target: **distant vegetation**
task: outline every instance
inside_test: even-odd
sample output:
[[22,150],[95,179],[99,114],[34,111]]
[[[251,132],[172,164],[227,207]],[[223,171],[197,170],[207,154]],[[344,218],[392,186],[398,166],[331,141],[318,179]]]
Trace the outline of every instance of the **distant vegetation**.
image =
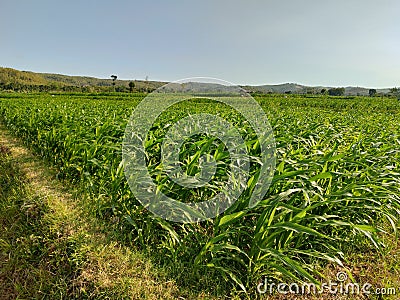
[[110,79],[100,79],[92,77],[76,76],[71,76],[58,74],[38,73],[17,70],[10,68],[4,68],[0,67],[0,90],[4,91],[25,92],[53,92],[57,91],[64,92],[110,92],[114,91],[119,92],[150,92],[163,85],[165,82],[160,82],[141,80],[136,80],[132,81],[128,80],[117,80],[117,76],[115,75],[110,76]]
[[[167,82],[153,81],[149,81],[147,75],[144,80],[125,80],[117,79],[117,75],[110,75],[110,79],[101,79],[92,77],[80,76],[73,76],[57,74],[43,73],[37,73],[25,71],[21,71],[10,68],[4,68],[0,67],[0,91],[27,92],[115,92],[151,92],[165,84]],[[360,87],[312,87],[291,83],[286,83],[277,85],[242,86],[246,91],[254,95],[273,94],[294,94],[342,96],[381,96],[396,97],[400,99],[400,93],[399,89],[395,87],[390,89],[372,89]],[[180,90],[181,86],[176,89]]]
[[328,90],[328,94],[332,96],[343,96],[345,93],[345,89],[343,88],[332,88]]

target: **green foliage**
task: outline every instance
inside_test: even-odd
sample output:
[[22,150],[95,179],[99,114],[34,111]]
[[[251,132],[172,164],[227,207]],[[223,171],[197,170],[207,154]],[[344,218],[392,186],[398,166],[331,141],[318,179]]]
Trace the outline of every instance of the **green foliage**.
[[375,89],[369,89],[369,96],[372,97],[376,95],[377,94],[377,90]]
[[332,89],[328,89],[328,94],[332,96],[343,96],[345,92],[345,88],[330,88]]
[[131,81],[130,80],[129,85],[130,92],[133,92],[135,87],[135,82]]
[[[83,95],[57,95],[53,97],[41,94],[21,97],[5,95],[0,99],[0,118],[5,125],[35,151],[58,167],[59,177],[72,181],[82,188],[83,195],[89,196],[87,205],[101,218],[119,218],[124,236],[131,243],[150,252],[161,265],[169,267],[172,275],[178,277],[183,281],[195,278],[197,274],[212,274],[217,271],[229,282],[249,293],[264,276],[281,281],[287,279],[315,282],[319,275],[314,267],[318,262],[326,261],[341,265],[346,247],[351,243],[353,248],[365,248],[365,238],[378,250],[383,245],[380,235],[384,221],[389,221],[394,232],[399,224],[400,201],[400,145],[399,118],[400,106],[397,100],[363,97],[326,99],[319,96],[264,96],[257,99],[268,115],[273,128],[277,144],[277,169],[268,193],[255,209],[245,208],[251,191],[251,183],[238,201],[221,216],[212,221],[184,225],[171,223],[152,217],[133,196],[125,180],[121,160],[121,144],[126,124],[132,110],[143,96],[139,94]],[[158,160],[160,151],[159,144],[169,124],[189,114],[201,112],[218,113],[237,127],[247,142],[249,154],[257,157],[257,140],[248,124],[228,108],[218,103],[197,100],[175,106],[159,117],[148,137],[147,147],[149,170],[154,175],[153,179],[163,191],[182,199],[201,201],[223,188],[223,184],[215,184],[215,190],[185,190],[167,181]],[[217,155],[218,141],[208,142],[209,136],[199,136],[199,141],[186,144],[181,150],[182,164],[191,168],[198,151],[205,151],[202,147],[194,146],[209,144],[211,155]],[[257,176],[257,164],[253,162],[250,176]],[[222,171],[220,179],[227,175]]]

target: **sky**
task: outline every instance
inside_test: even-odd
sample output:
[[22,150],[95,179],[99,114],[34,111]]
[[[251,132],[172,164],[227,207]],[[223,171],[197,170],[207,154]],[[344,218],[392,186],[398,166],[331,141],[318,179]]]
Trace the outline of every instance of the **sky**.
[[329,1],[305,0],[299,1],[223,0],[171,1],[101,0],[0,0],[0,66],[29,71],[110,78],[110,74],[116,74],[121,79],[142,79],[172,81],[190,77],[214,77],[237,84],[263,84],[296,83],[315,86],[358,86],[379,88],[400,86],[400,0],[341,0]]

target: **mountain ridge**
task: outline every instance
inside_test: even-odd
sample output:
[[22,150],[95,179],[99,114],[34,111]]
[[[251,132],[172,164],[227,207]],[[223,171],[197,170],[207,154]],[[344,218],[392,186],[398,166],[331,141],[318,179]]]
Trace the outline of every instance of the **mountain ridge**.
[[[11,68],[0,67],[0,89],[6,89],[15,86],[44,86],[48,85],[54,88],[67,89],[72,87],[83,88],[97,88],[117,87],[120,90],[125,89],[129,89],[129,83],[133,81],[136,90],[143,90],[150,91],[159,88],[168,82],[141,80],[123,80],[117,79],[114,83],[112,79],[105,79],[88,76],[84,76],[68,75],[52,73],[43,73],[28,71],[22,71]],[[284,83],[280,84],[248,85],[239,85],[248,92],[259,93],[277,93],[282,94],[286,93],[301,94],[320,94],[320,93],[336,87],[332,86],[308,86],[295,83]],[[364,96],[368,95],[371,88],[363,87],[348,86],[343,88],[345,89],[345,95],[349,95],[353,96],[357,95]],[[386,94],[390,93],[390,88],[383,88],[381,89],[376,89],[377,93],[382,94]]]

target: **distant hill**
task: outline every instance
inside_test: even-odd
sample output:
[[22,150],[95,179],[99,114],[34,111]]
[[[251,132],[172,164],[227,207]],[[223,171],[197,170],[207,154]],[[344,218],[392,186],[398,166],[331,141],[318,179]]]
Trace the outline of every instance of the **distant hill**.
[[[97,87],[110,87],[114,84],[112,79],[101,79],[93,77],[83,76],[72,76],[59,74],[41,73],[36,73],[41,76],[48,81],[57,82],[72,86],[78,86],[82,87],[86,86]],[[129,87],[129,82],[134,81],[137,87],[147,87],[150,89],[154,89],[159,87],[165,84],[164,82],[153,81],[137,80],[124,80],[116,79],[116,86]]]
[[[27,71],[21,71],[10,68],[4,68],[0,67],[0,90],[31,91],[48,91],[52,90],[75,91],[129,91],[129,82],[134,81],[134,91],[151,91],[164,85],[168,82],[137,80],[121,80],[117,79],[113,87],[113,79],[103,79],[85,76],[73,76],[58,74],[42,73],[38,73]],[[326,87],[320,86],[314,87],[301,85],[294,83],[286,83],[275,85],[264,85],[254,86],[246,85],[241,87],[249,92],[260,93],[277,93],[281,94],[285,93],[300,94],[320,94],[322,90],[327,90],[333,87]],[[204,90],[204,84],[211,91],[221,92],[227,89],[219,84],[209,84],[192,82],[181,85],[179,84],[169,86],[169,90],[181,91],[189,89],[195,92],[197,90]],[[345,87],[345,95],[360,95],[365,96],[369,95],[369,88],[348,86],[350,87]],[[378,89],[377,92],[381,94],[386,94],[390,92],[389,88],[385,89]]]
[[114,87],[112,79],[101,79],[93,77],[83,76],[73,76],[58,74],[42,73],[38,73],[27,71],[21,71],[10,68],[6,68],[0,67],[0,90],[29,91],[79,91],[90,92],[94,91],[98,92],[105,91],[112,91],[116,90],[121,92],[130,90],[129,82],[134,81],[134,91],[151,91],[165,84],[165,82],[138,80],[121,80],[117,79]]
[[24,71],[20,71],[10,68],[0,68],[0,83],[6,84],[13,83],[17,83],[29,85],[41,85],[50,83],[47,80],[37,73],[30,72]]
[[300,85],[293,83],[284,83],[286,84],[270,85],[250,86],[244,86],[242,87],[248,91],[254,92],[269,93],[284,93],[288,92],[295,93],[300,93],[304,90],[305,86]]
[[[350,95],[369,95],[369,88],[357,87],[346,87],[345,90],[345,94]],[[384,89],[377,89],[377,92],[381,94],[386,94],[390,92],[390,89],[388,88]]]
[[49,81],[62,83],[67,85],[80,86],[111,86],[112,84],[112,80],[110,79],[100,79],[92,77],[80,76],[71,76],[59,74],[41,73],[37,73],[45,79]]
[[[313,87],[301,85],[294,83],[284,83],[286,84],[272,85],[248,86],[243,86],[247,91],[265,93],[286,93],[301,94],[312,93],[316,94],[321,93],[322,90],[328,90],[334,87],[325,87],[321,86]],[[354,87],[348,86],[350,87],[345,87],[345,95],[354,96],[358,95],[363,96],[368,96],[370,88],[358,87]],[[390,92],[389,88],[384,89],[377,89],[377,93],[386,94]]]

